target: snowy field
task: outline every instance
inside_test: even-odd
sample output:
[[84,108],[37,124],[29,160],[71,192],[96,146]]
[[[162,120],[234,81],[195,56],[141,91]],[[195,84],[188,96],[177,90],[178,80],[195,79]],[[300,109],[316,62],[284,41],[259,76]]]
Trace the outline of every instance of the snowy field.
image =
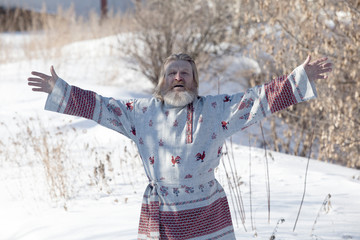
[[[131,69],[133,63],[130,59],[116,55],[111,46],[117,43],[117,39],[112,37],[75,43],[63,47],[59,55],[48,58],[27,58],[21,47],[31,36],[19,34],[0,34],[1,43],[10,43],[14,47],[5,50],[16,57],[11,62],[0,62],[0,137],[0,240],[95,240],[120,239],[129,240],[136,239],[142,196],[147,184],[145,175],[133,144],[123,137],[90,121],[49,112],[43,110],[46,99],[46,94],[32,92],[26,81],[32,71],[49,72],[50,65],[54,65],[58,75],[73,85],[93,90],[103,95],[116,98],[143,97],[151,96],[152,85],[139,73]],[[273,152],[268,156],[270,183],[270,222],[268,222],[268,210],[266,186],[264,149],[246,146],[249,139],[245,133],[234,136],[230,155],[234,154],[236,174],[242,178],[240,187],[246,215],[244,227],[236,216],[240,215],[232,206],[224,166],[220,165],[216,172],[218,180],[222,183],[229,198],[237,239],[269,239],[276,230],[276,239],[337,239],[360,239],[360,171],[314,160],[310,160],[305,197],[295,231],[293,230],[303,193],[307,159]],[[63,167],[59,172],[64,173],[52,185],[44,163],[36,149],[45,147],[51,152],[49,160],[60,159]],[[200,86],[200,94],[216,94],[217,89],[208,82]],[[62,182],[66,193],[66,200],[52,188],[56,182]],[[224,84],[222,92],[231,93],[235,91],[237,84]],[[275,230],[276,225],[281,218],[285,220]],[[102,176],[100,169],[102,163],[105,171]],[[0,54],[4,54],[4,49],[0,49]],[[258,124],[251,129],[259,129]],[[329,193],[331,198],[325,201]]]

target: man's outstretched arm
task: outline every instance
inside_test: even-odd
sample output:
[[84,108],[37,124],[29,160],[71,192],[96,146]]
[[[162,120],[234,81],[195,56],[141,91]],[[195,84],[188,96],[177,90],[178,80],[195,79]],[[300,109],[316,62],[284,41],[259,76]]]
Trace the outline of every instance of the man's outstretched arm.
[[298,103],[307,101],[317,97],[315,84],[318,80],[327,79],[326,73],[332,72],[332,64],[328,62],[326,57],[311,62],[311,56],[309,55],[303,64],[294,69],[291,74],[282,76],[262,85],[251,88],[242,93],[240,93],[229,96],[217,105],[224,107],[220,115],[222,116],[221,123],[224,123],[224,137],[228,137],[238,131],[246,128],[255,123],[276,112]]
[[52,65],[50,69],[51,76],[40,72],[31,72],[33,76],[28,78],[28,85],[33,87],[32,90],[38,92],[44,92],[49,94],[45,105],[45,110],[51,111],[74,116],[86,118],[94,121],[106,127],[116,131],[132,139],[135,137],[134,125],[135,113],[133,110],[134,101],[116,100],[112,98],[103,97],[92,91],[84,90],[75,86],[71,86],[62,79],[58,77]]

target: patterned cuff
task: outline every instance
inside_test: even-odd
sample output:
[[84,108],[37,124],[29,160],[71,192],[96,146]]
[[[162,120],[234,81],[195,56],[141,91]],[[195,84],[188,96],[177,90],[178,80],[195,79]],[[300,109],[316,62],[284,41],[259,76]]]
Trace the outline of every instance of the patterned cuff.
[[295,90],[294,92],[298,102],[303,102],[317,97],[317,93],[315,84],[314,82],[309,80],[305,70],[301,64],[300,66],[299,66],[295,69],[289,77],[289,81],[290,80],[292,85]]
[[68,90],[70,87],[65,81],[60,78],[57,80],[52,92],[48,95],[45,106],[45,110],[57,112],[63,112],[62,106]]

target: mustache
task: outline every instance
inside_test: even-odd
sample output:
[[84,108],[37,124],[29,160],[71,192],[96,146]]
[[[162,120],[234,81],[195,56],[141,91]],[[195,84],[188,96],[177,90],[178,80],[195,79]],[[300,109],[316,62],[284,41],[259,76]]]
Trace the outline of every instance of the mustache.
[[161,89],[161,94],[164,95],[169,92],[173,90],[176,87],[180,87],[180,86],[184,88],[186,90],[184,91],[191,92],[197,92],[197,88],[195,87],[189,88],[184,85],[186,84],[180,83],[175,83],[177,84],[173,84],[167,87],[165,86],[164,85]]

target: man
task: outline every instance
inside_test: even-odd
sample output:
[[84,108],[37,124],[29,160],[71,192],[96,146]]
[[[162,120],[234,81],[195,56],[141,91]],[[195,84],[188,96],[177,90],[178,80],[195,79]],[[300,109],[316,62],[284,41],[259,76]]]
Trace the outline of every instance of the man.
[[297,103],[309,100],[316,97],[314,80],[327,78],[324,73],[331,71],[331,63],[326,63],[326,57],[310,63],[310,57],[289,75],[274,80],[266,84],[249,89],[245,92],[232,95],[198,96],[199,79],[195,63],[188,54],[173,54],[164,61],[158,85],[155,90],[154,97],[149,99],[118,100],[103,97],[93,92],[80,89],[69,85],[57,76],[52,66],[50,76],[37,72],[31,72],[35,76],[28,79],[30,85],[36,87],[32,90],[49,93],[45,108],[47,110],[83,117],[91,119],[132,139],[137,145],[149,182],[144,194],[140,218],[138,239],[235,239],[228,203],[223,189],[214,177],[214,170],[219,164],[222,146],[226,138],[275,112]]

